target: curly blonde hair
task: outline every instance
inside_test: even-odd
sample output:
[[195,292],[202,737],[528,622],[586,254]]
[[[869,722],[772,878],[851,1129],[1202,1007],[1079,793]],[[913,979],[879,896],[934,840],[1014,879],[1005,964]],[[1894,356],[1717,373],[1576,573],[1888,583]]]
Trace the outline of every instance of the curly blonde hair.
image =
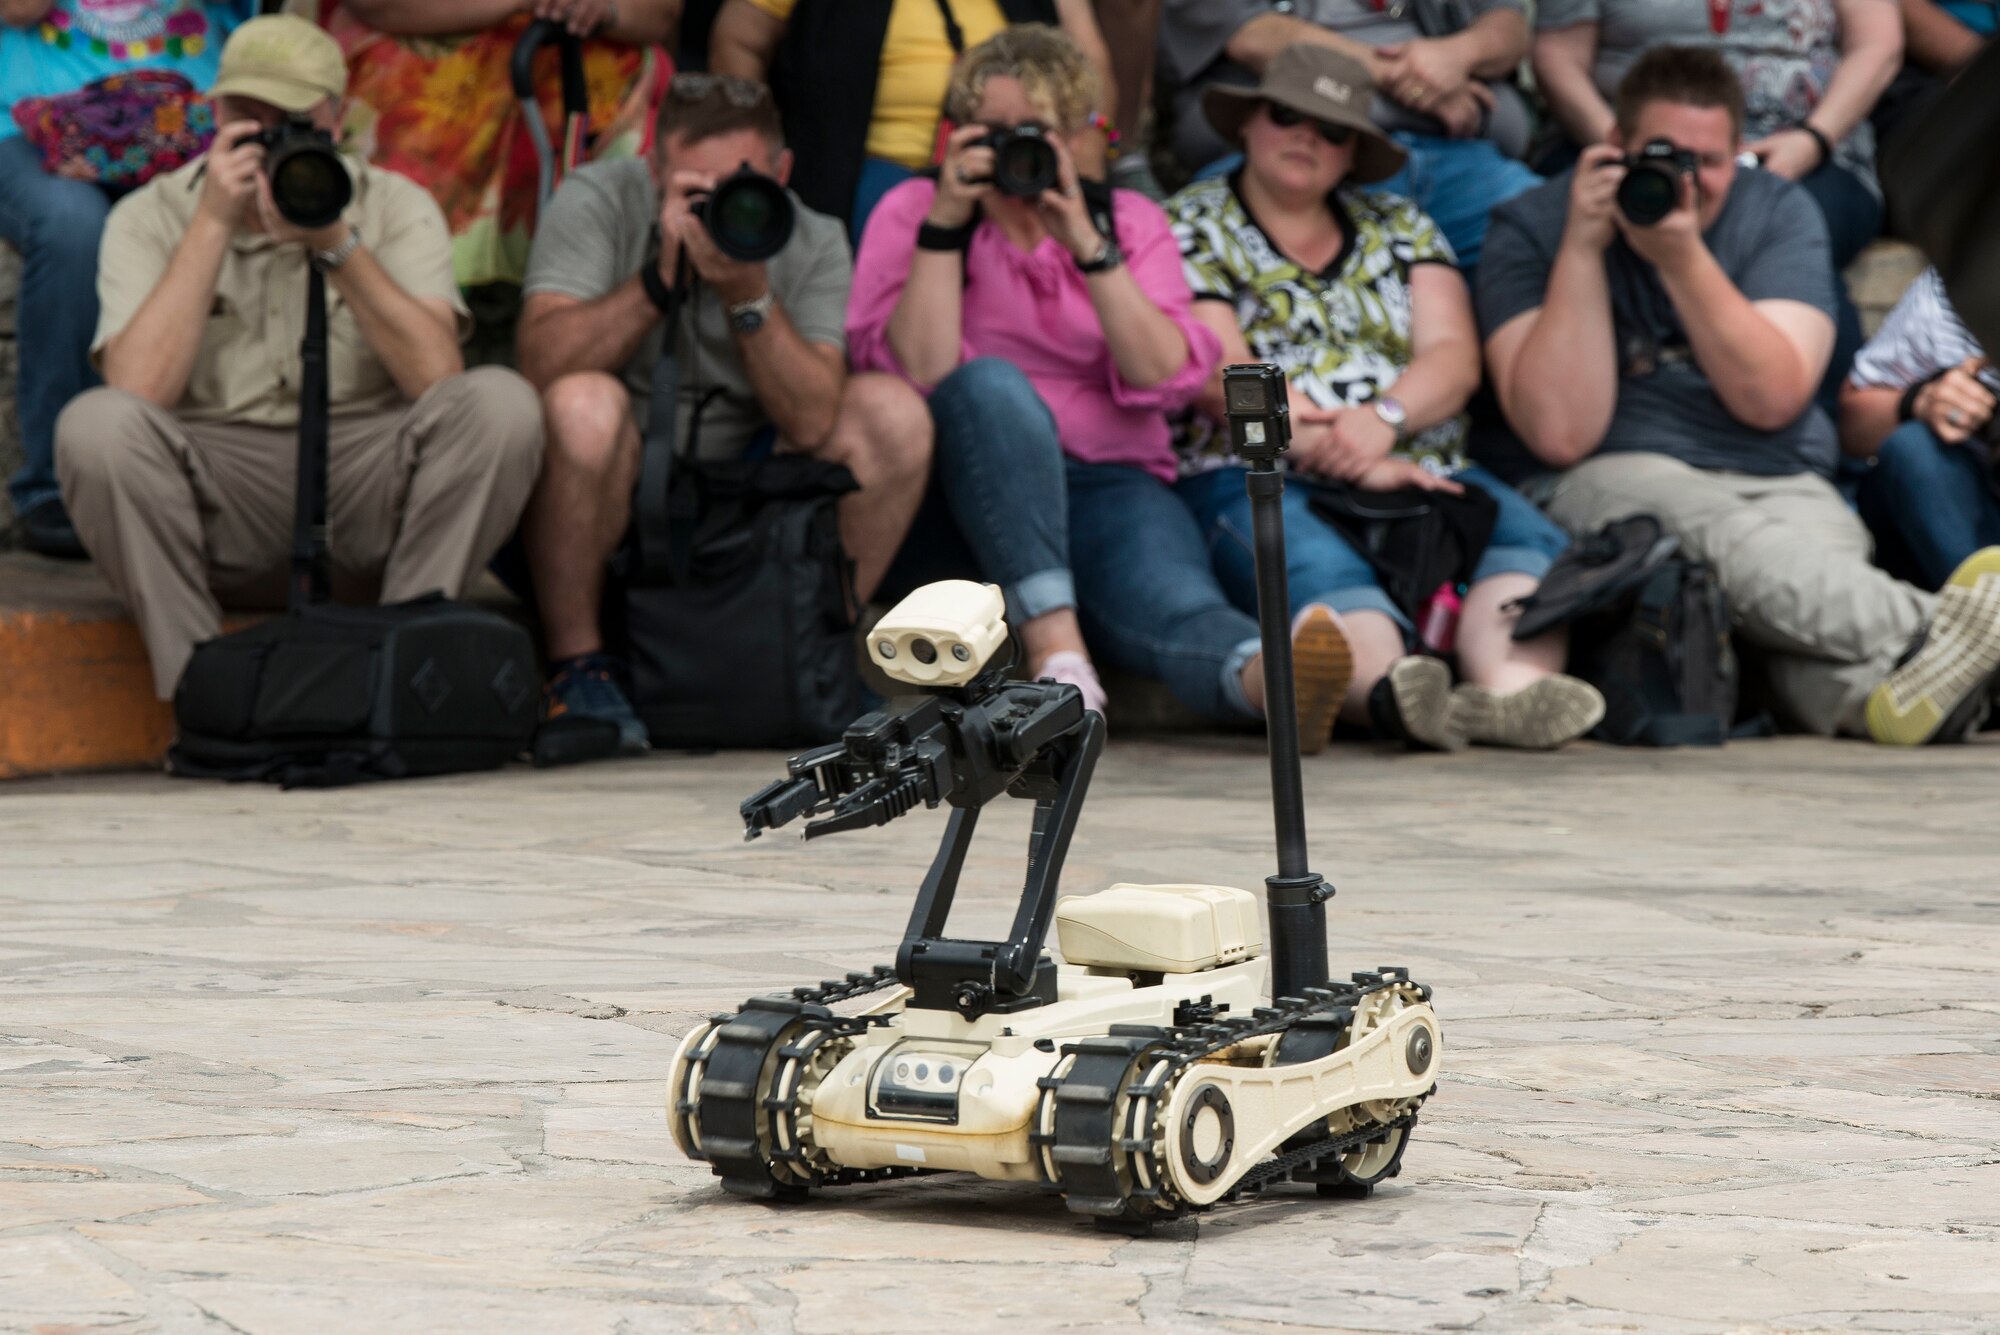
[[997,76],[1014,78],[1021,82],[1031,102],[1052,117],[1051,129],[1070,135],[1083,128],[1096,108],[1099,92],[1097,75],[1076,44],[1061,30],[1043,23],[1010,26],[965,52],[954,72],[945,103],[952,121],[962,125],[974,120],[988,80]]

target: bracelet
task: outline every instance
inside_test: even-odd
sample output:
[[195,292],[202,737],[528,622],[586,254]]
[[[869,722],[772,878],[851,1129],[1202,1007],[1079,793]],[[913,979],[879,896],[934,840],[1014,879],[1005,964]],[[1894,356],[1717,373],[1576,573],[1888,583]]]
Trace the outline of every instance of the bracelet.
[[944,227],[925,220],[919,227],[916,238],[916,247],[921,250],[952,252],[963,252],[968,249],[979,220],[976,216],[958,227]]
[[1913,419],[1916,399],[1922,390],[1945,375],[1950,368],[1946,368],[1935,372],[1911,384],[1903,391],[1898,404],[1898,422],[1907,422]]
[[1808,121],[1803,121],[1796,127],[1810,135],[1817,145],[1820,155],[1819,165],[1823,166],[1832,161],[1834,154],[1834,145],[1827,135]]

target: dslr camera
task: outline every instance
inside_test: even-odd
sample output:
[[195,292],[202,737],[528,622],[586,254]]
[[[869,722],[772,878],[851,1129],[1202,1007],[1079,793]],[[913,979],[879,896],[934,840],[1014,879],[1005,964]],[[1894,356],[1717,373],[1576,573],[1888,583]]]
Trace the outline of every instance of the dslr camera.
[[795,226],[795,211],[789,192],[778,181],[754,170],[747,162],[709,191],[690,194],[690,211],[700,221],[721,253],[741,263],[760,263],[775,257],[788,244]]
[[1699,165],[1697,155],[1663,138],[1656,138],[1622,160],[1627,172],[1616,192],[1617,205],[1626,218],[1635,225],[1650,226],[1658,223],[1670,214],[1679,203],[1682,178],[1693,176]]
[[337,152],[332,134],[315,126],[307,117],[295,115],[244,140],[265,148],[264,172],[269,180],[274,203],[280,215],[295,226],[308,229],[324,228],[338,220],[352,199],[353,181]]
[[975,141],[975,145],[992,149],[994,156],[993,184],[1000,193],[1014,198],[1033,199],[1056,186],[1059,176],[1057,155],[1045,132],[1037,126],[1026,125],[996,130]]

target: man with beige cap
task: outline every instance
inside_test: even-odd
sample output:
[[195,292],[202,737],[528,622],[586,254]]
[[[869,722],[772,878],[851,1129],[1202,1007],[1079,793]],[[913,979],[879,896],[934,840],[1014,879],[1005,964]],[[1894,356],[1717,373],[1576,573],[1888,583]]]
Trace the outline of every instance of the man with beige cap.
[[226,43],[213,93],[219,132],[205,157],[150,183],[114,208],[104,234],[98,279],[101,313],[92,351],[106,384],[75,399],[57,422],[59,482],[90,555],[134,614],[150,651],[158,694],[170,698],[194,645],[219,633],[221,607],[281,607],[293,509],[301,354],[309,265],[324,273],[328,290],[329,528],[336,598],[401,601],[435,591],[455,596],[510,534],[538,474],[542,443],[540,403],[525,380],[499,367],[465,371],[458,344],[470,321],[453,279],[449,237],[439,208],[420,187],[400,176],[345,157],[354,197],[338,221],[307,231],[283,219],[273,204],[259,132],[299,117],[328,132],[337,126],[347,70],[336,42],[309,22],[285,15],[246,22]]

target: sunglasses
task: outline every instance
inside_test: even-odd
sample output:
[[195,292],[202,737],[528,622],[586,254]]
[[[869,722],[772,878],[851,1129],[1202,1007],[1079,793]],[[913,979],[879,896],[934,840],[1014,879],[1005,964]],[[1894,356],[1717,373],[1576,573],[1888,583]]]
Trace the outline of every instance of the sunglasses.
[[1267,116],[1274,125],[1288,129],[1304,123],[1310,123],[1321,138],[1333,147],[1344,147],[1352,141],[1355,135],[1354,128],[1307,117],[1294,108],[1268,101],[1265,105]]

